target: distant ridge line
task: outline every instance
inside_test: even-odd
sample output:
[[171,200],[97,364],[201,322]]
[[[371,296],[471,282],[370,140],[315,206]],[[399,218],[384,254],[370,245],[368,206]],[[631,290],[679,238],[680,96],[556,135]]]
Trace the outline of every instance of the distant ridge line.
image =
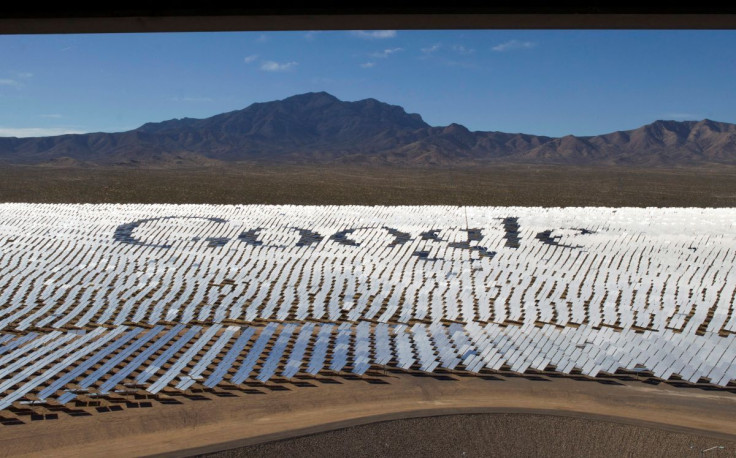
[[109,166],[182,165],[205,166],[232,162],[309,164],[316,163],[441,166],[507,163],[586,165],[614,165],[667,166],[710,164],[736,164],[736,125],[707,119],[696,121],[659,120],[636,129],[593,136],[574,136],[552,137],[529,134],[488,131],[471,131],[459,124],[434,127],[426,123],[419,114],[408,114],[402,107],[385,103],[372,98],[351,102],[342,101],[327,92],[312,92],[292,96],[282,100],[252,104],[245,108],[202,119],[186,118],[147,123],[136,129],[118,133],[95,133],[23,138],[0,137],[0,162],[5,164]]

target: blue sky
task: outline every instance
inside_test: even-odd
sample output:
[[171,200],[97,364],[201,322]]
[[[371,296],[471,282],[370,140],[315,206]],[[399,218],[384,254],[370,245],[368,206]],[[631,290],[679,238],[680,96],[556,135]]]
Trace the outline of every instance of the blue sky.
[[185,117],[201,118],[309,91],[326,91],[343,100],[353,101],[371,97],[420,114],[431,125],[463,124],[471,129],[552,135],[592,135],[635,128],[658,119],[690,120],[707,118],[736,124],[736,31],[539,31],[515,30],[395,31],[269,32],[0,36],[0,136],[30,136],[80,132],[131,130],[146,122]]

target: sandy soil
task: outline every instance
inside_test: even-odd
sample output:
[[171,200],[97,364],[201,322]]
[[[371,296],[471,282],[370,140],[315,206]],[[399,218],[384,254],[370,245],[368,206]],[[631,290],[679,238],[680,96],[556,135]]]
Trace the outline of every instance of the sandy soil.
[[325,380],[304,380],[313,387],[282,384],[288,390],[278,391],[255,387],[246,392],[242,390],[229,390],[235,397],[223,398],[211,395],[208,400],[184,402],[178,405],[159,405],[146,409],[126,409],[83,417],[60,416],[59,420],[30,422],[24,425],[1,427],[0,432],[0,453],[7,456],[33,455],[52,453],[56,456],[98,456],[102,449],[109,457],[170,453],[178,455],[208,452],[328,430],[383,418],[403,418],[409,413],[506,412],[552,413],[566,415],[593,415],[630,424],[647,425],[680,432],[687,428],[699,430],[694,432],[722,440],[736,440],[736,394],[728,391],[693,388],[678,388],[665,384],[651,385],[637,381],[605,383],[553,377],[469,376],[431,377],[389,372],[381,384],[335,376]]
[[253,445],[202,455],[211,458],[307,456],[308,457],[339,456],[364,457],[489,456],[522,457],[611,457],[618,456],[695,457],[708,450],[707,455],[713,457],[735,456],[736,442],[695,435],[639,426],[592,419],[530,414],[460,414],[384,421],[289,439]]

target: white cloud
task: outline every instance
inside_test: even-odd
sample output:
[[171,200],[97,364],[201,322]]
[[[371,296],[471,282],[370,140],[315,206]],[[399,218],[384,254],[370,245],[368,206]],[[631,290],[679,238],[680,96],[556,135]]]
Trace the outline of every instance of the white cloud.
[[7,86],[20,87],[26,84],[22,81],[18,81],[21,80],[28,79],[34,76],[32,73],[24,72],[16,72],[15,75],[17,79],[5,78],[0,78],[0,86]]
[[358,30],[350,32],[355,36],[362,38],[371,39],[377,39],[394,38],[397,34],[396,30],[374,30],[372,31]]
[[304,36],[306,39],[311,41],[312,40],[316,37],[316,35],[320,33],[320,31],[316,31],[312,30],[314,31],[309,31],[304,34]]
[[377,52],[372,53],[370,56],[376,58],[386,58],[390,56],[390,55],[403,50],[403,48],[393,48],[389,49],[384,49],[383,51]]
[[249,64],[255,61],[258,57],[257,53],[253,55],[250,55],[245,57],[244,60],[245,63]]
[[262,33],[263,34],[260,34],[256,40],[256,42],[263,43],[268,41],[268,37],[267,35]]
[[367,62],[360,64],[360,67],[365,68],[370,68],[375,66],[375,63],[373,62]]
[[260,69],[264,71],[275,72],[292,70],[291,69],[298,65],[298,63],[293,61],[291,62],[280,63],[272,61],[264,61],[261,66]]
[[63,117],[61,114],[41,114],[40,117],[45,118],[59,119]]
[[210,97],[173,97],[171,100],[175,102],[211,102],[214,100]]
[[463,45],[445,45],[437,43],[429,47],[422,48],[420,49],[423,55],[418,58],[423,59],[443,59],[439,56],[449,54],[446,52],[437,52],[441,50],[446,51],[465,56],[475,53],[475,49],[467,47]]
[[451,49],[457,53],[464,55],[471,54],[475,52],[475,50],[470,48],[466,48],[465,46],[461,45],[453,45]]
[[68,134],[81,134],[86,132],[64,128],[14,128],[0,127],[0,137],[35,137],[52,136]]
[[439,44],[435,44],[433,45],[425,48],[421,48],[421,52],[425,53],[426,54],[431,54],[441,48],[441,45]]
[[494,46],[491,50],[498,52],[503,52],[512,50],[523,49],[529,49],[535,47],[536,43],[528,41],[511,40],[504,43]]

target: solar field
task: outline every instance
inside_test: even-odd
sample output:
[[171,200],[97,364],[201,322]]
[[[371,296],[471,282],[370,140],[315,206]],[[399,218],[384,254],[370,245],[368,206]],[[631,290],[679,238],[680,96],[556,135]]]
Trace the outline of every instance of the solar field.
[[305,206],[1,204],[0,209],[0,414],[34,405],[72,405],[77,399],[128,393],[151,394],[244,385],[329,373],[362,374],[388,367],[409,371],[478,373],[498,370],[595,376],[627,372],[724,388],[736,378],[736,209],[672,208],[610,208]]

